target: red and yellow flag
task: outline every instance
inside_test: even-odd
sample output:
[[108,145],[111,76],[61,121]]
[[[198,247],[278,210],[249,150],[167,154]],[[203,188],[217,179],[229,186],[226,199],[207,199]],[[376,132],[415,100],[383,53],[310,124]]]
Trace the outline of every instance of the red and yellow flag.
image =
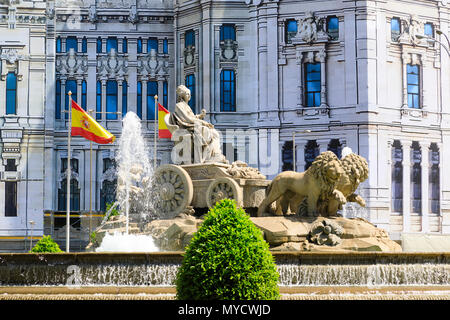
[[173,136],[167,127],[167,126],[164,120],[164,118],[166,115],[170,113],[167,109],[165,109],[162,105],[158,103],[158,126],[159,130],[158,135],[159,138],[169,138],[169,139]]
[[74,101],[72,99],[72,104],[71,108],[72,112],[72,127],[71,136],[81,136],[87,139],[100,144],[106,144],[114,142],[115,136],[106,130],[101,126],[87,113]]

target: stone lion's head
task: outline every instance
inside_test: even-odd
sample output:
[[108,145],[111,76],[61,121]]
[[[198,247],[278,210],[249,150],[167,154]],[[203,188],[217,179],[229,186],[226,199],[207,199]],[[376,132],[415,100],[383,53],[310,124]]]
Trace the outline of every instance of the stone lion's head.
[[330,194],[334,189],[342,174],[344,174],[344,170],[341,164],[341,162],[334,153],[330,151],[322,152],[319,156],[318,155],[307,171],[311,172],[314,176],[318,182],[323,194]]
[[346,174],[347,174],[351,181],[355,186],[355,188],[361,183],[365,181],[368,177],[369,172],[369,168],[366,159],[361,156],[354,153],[350,153],[345,157],[341,160],[342,166]]

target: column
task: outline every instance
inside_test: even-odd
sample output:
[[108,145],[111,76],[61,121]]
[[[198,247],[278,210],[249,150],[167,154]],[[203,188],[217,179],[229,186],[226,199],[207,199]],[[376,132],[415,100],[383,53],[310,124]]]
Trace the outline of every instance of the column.
[[302,77],[303,73],[303,52],[297,49],[296,55],[297,73],[297,107],[302,109],[303,105],[303,81]]
[[60,79],[61,83],[61,119],[64,120],[65,118],[65,112],[63,112],[65,109],[65,89],[66,79]]
[[411,208],[410,210],[411,202],[410,188],[411,164],[411,149],[412,141],[406,141],[402,140],[401,142],[403,151],[403,207],[403,232],[410,232],[410,218]]
[[124,115],[122,113],[122,104],[123,86],[123,82],[122,80],[118,80],[118,109],[117,111],[121,113],[121,116],[116,119],[120,119],[124,117]]
[[420,142],[421,154],[421,195],[422,197],[421,202],[422,224],[422,232],[425,233],[429,232],[429,221],[428,217],[429,213],[429,189],[428,191],[429,185],[429,150],[430,142]]
[[317,140],[318,145],[319,143],[320,154],[327,151],[328,149],[329,140],[328,139],[324,140],[325,139],[319,139],[321,140]]
[[82,93],[82,79],[78,79],[76,80],[77,82],[77,96],[73,98],[76,99],[76,103],[81,106],[82,105],[81,101]]
[[301,141],[297,142],[296,140],[295,153],[296,151],[296,161],[295,165],[296,169],[297,172],[301,172],[305,171],[305,148],[307,141]]
[[321,64],[321,107],[328,107],[327,102],[327,95],[326,82],[327,78],[326,69],[326,53],[325,49],[321,49],[317,56]]

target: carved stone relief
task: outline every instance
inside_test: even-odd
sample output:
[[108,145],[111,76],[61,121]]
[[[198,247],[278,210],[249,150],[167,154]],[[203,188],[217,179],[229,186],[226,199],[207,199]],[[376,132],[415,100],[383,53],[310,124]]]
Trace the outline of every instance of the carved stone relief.
[[102,56],[98,58],[97,63],[97,72],[101,77],[106,78],[110,78],[123,79],[127,73],[128,67],[128,60],[124,57],[118,55],[116,51],[113,48],[106,56]]
[[151,50],[146,56],[142,56],[138,57],[137,66],[138,73],[142,76],[147,76],[151,78],[164,77],[168,75],[168,70],[169,64],[168,59],[158,56],[155,50]]
[[61,75],[68,77],[81,76],[85,75],[88,69],[88,60],[87,56],[81,55],[76,54],[72,48],[70,51],[64,54],[57,56],[56,61],[56,71]]

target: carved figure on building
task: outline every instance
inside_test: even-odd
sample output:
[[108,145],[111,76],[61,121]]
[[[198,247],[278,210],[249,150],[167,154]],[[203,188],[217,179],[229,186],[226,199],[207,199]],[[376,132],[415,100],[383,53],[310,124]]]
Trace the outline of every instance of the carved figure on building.
[[313,42],[317,40],[318,30],[318,21],[312,12],[306,12],[305,16],[306,17],[301,20],[300,21],[298,29],[298,37],[303,41],[309,43]]
[[418,19],[417,15],[412,15],[409,20],[401,20],[402,26],[402,33],[400,37],[400,41],[404,41],[412,43],[414,45],[416,45],[420,44],[423,40],[417,37],[417,35],[423,35],[424,31],[424,24]]
[[134,6],[131,6],[129,14],[128,21],[132,23],[132,24],[136,24],[138,21],[138,16],[137,9],[136,5],[132,5]]
[[96,7],[95,5],[91,5],[89,8],[88,19],[91,23],[95,23],[96,22],[98,18],[97,16]]
[[[182,84],[176,88],[177,100],[175,110],[171,113],[169,117],[165,119],[168,128],[174,137],[184,137],[179,141],[175,143],[175,150],[181,149],[189,154],[192,149],[193,153],[193,163],[202,163],[213,162],[228,163],[220,148],[220,137],[218,132],[211,123],[203,120],[207,112],[203,109],[201,114],[195,115],[188,103],[191,97],[191,93],[189,89]],[[189,162],[189,158],[181,162]],[[190,141],[184,140],[191,137]]]

